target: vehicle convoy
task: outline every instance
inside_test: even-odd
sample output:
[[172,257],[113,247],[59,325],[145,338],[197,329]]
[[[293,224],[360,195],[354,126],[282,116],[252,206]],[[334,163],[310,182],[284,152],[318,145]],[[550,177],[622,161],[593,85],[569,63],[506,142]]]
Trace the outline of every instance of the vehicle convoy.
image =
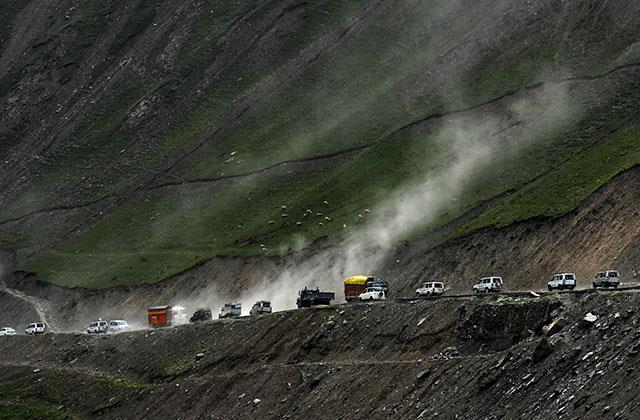
[[552,291],[553,289],[562,290],[566,289],[573,290],[576,286],[576,278],[574,273],[560,273],[554,275],[552,279],[548,282],[547,286],[549,291]]
[[386,295],[385,290],[381,287],[368,287],[358,296],[359,301],[386,300]]
[[16,331],[14,328],[8,327],[4,327],[0,328],[0,336],[3,336],[16,335]]
[[320,305],[329,305],[335,298],[335,292],[321,292],[318,287],[314,290],[305,288],[299,291],[299,295],[296,302],[298,308],[302,308]]
[[117,333],[122,332],[129,331],[132,329],[131,328],[127,322],[128,321],[120,320],[111,320],[109,323],[109,332],[112,333]]
[[37,323],[33,323],[29,324],[25,331],[25,334],[29,335],[44,334],[46,331],[46,324],[42,322],[35,322]]
[[420,288],[416,290],[416,297],[424,297],[435,296],[443,294],[445,290],[444,283],[440,282],[425,282]]
[[110,331],[109,330],[109,323],[106,321],[102,320],[98,320],[98,321],[91,322],[87,328],[87,333],[90,334],[105,334]]
[[503,282],[501,277],[494,276],[485,277],[480,279],[477,284],[472,287],[472,291],[476,294],[483,293],[496,292],[500,292],[503,286]]
[[189,320],[190,323],[205,322],[211,320],[212,320],[212,312],[210,308],[198,308],[193,314]]
[[269,301],[257,301],[253,306],[250,311],[250,315],[258,315],[262,314],[271,313],[272,311],[271,302]]
[[386,296],[388,297],[389,290],[388,283],[382,278],[376,278],[372,276],[357,275],[349,277],[344,280],[344,288],[345,300],[348,302],[358,300],[360,295],[368,288],[375,287],[382,287]]
[[595,278],[592,283],[593,288],[595,289],[599,287],[610,287],[617,288],[621,281],[618,271],[614,270],[605,270],[598,272]]
[[242,308],[240,303],[227,303],[222,307],[221,311],[218,316],[219,319],[240,317]]

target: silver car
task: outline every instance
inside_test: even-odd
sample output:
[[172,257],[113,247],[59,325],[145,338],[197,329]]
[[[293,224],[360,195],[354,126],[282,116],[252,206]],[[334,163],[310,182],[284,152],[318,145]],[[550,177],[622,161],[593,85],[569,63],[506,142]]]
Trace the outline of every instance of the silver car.
[[0,336],[3,336],[16,335],[16,330],[10,327],[3,327],[1,328],[0,329]]

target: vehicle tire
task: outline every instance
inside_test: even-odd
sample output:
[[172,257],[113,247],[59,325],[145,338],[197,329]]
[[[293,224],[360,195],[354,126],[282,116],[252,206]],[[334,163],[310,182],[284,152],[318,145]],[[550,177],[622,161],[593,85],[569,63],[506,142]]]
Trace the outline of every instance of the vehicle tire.
[[553,291],[553,287],[552,286],[548,286],[548,290],[549,292]]
[[371,301],[375,300],[374,299],[373,296],[370,296],[369,299]]

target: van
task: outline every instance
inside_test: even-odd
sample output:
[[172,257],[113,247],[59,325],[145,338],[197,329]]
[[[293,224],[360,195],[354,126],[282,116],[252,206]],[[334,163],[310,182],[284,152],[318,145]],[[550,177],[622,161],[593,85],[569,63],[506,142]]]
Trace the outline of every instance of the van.
[[422,285],[422,287],[416,290],[416,296],[419,297],[438,295],[443,294],[445,289],[443,282],[427,282]]
[[29,335],[44,334],[46,331],[46,324],[42,322],[36,322],[38,323],[33,323],[29,324],[25,331],[25,334]]
[[560,273],[554,275],[552,279],[549,281],[547,286],[549,291],[551,291],[554,289],[562,290],[565,289],[573,290],[576,286],[576,277],[574,273]]
[[108,332],[109,330],[109,324],[107,321],[99,320],[97,321],[91,322],[87,328],[87,333],[90,334],[103,334]]
[[472,287],[472,290],[476,295],[480,293],[496,292],[500,292],[503,286],[503,282],[501,277],[493,276],[485,277],[479,280],[479,282]]

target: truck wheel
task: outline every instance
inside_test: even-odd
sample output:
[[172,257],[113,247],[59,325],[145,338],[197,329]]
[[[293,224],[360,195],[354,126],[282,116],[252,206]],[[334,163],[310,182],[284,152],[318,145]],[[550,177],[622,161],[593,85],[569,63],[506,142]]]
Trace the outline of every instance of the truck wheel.
[[553,287],[552,286],[548,286],[548,290],[550,293],[553,289]]
[[370,301],[374,300],[373,296],[370,296],[369,299]]

